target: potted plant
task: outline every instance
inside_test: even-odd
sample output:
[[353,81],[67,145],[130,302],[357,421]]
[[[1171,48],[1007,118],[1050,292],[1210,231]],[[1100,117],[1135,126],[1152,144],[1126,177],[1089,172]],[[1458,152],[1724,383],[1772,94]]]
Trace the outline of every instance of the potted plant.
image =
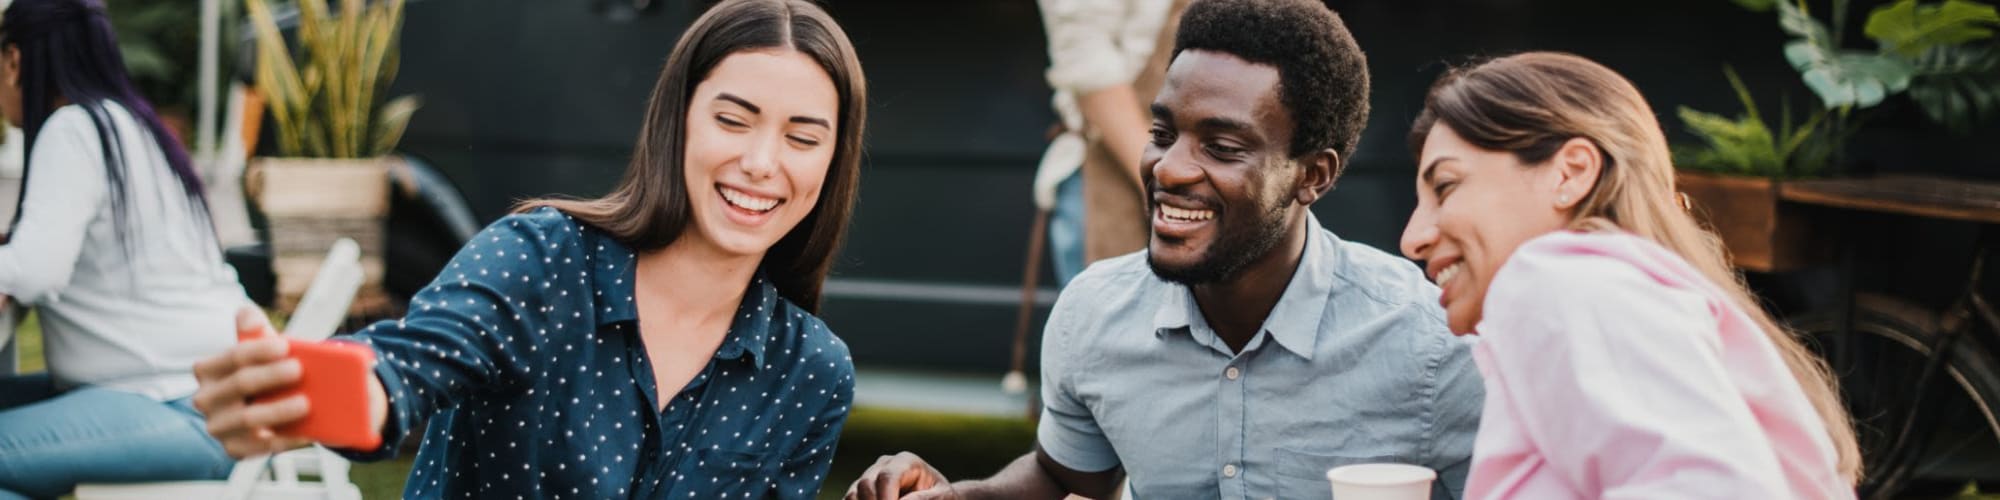
[[1724,240],[1737,267],[1763,272],[1793,270],[1825,258],[1818,237],[1801,212],[1779,202],[1780,184],[1784,179],[1820,176],[1839,141],[1826,125],[1827,111],[1816,112],[1795,124],[1788,105],[1781,106],[1780,122],[1775,129],[1765,121],[1750,93],[1731,67],[1723,70],[1743,106],[1744,112],[1733,119],[1682,107],[1677,112],[1689,131],[1702,140],[1701,145],[1682,145],[1674,147],[1678,189],[1687,196],[1691,210]]
[[1782,100],[1775,128],[1760,112],[1747,87],[1730,67],[1723,70],[1745,110],[1734,119],[1683,107],[1677,111],[1687,130],[1700,139],[1700,144],[1676,146],[1677,183],[1694,211],[1723,238],[1739,268],[1764,272],[1798,269],[1827,257],[1817,232],[1795,208],[1779,203],[1783,181],[1837,174],[1844,142],[1867,121],[1866,111],[1897,95],[1907,95],[1929,119],[1961,133],[1977,122],[2000,114],[2000,52],[1990,42],[2000,17],[1992,6],[1969,0],[1950,0],[1934,4],[1903,0],[1873,9],[1866,21],[1863,32],[1878,45],[1873,52],[1840,48],[1847,1],[1834,1],[1832,30],[1810,15],[1803,0],[1734,0],[1755,10],[1777,10],[1780,27],[1795,37],[1783,49],[1786,58],[1822,106],[1796,122],[1788,103]]
[[381,312],[391,304],[382,288],[384,237],[391,174],[401,163],[390,156],[418,103],[414,96],[383,98],[397,70],[397,38],[404,1],[383,0],[365,6],[363,0],[340,0],[338,12],[329,11],[326,0],[298,0],[297,50],[288,47],[266,0],[244,0],[256,37],[256,86],[269,111],[279,156],[258,158],[252,163],[246,184],[267,219],[280,309],[293,307],[316,272],[323,255],[335,240],[346,237],[361,243],[366,282],[353,307],[360,313]]

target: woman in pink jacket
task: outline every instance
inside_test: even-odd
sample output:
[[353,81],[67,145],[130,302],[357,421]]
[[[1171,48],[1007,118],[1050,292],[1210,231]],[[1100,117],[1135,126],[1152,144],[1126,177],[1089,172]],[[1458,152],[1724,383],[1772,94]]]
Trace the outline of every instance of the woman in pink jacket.
[[1485,378],[1487,397],[1467,489],[1468,498],[1811,498],[1851,498],[1861,462],[1852,428],[1824,364],[1761,308],[1729,266],[1718,239],[1699,225],[1677,201],[1668,145],[1653,112],[1633,85],[1605,66],[1568,54],[1525,53],[1451,71],[1432,87],[1410,137],[1419,159],[1418,203],[1401,241],[1406,256],[1425,261],[1453,332],[1480,335],[1474,357]]

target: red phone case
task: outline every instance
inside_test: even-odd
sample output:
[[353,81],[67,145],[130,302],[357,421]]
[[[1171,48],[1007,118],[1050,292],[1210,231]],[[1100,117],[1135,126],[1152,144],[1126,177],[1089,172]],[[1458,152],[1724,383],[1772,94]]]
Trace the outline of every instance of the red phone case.
[[374,351],[362,345],[336,340],[316,342],[288,339],[289,357],[297,360],[302,368],[299,384],[256,396],[252,400],[261,403],[304,394],[309,404],[308,414],[303,420],[276,429],[280,434],[303,437],[332,447],[370,451],[380,446],[381,438],[377,429],[369,428],[370,415],[368,401],[371,370],[376,361]]

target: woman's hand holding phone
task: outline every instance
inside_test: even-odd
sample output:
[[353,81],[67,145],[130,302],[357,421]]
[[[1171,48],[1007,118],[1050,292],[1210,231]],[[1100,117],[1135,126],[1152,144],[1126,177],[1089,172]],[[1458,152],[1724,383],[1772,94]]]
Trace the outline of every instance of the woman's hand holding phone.
[[362,346],[337,342],[309,342],[284,339],[275,332],[261,310],[248,305],[236,315],[239,342],[219,355],[196,364],[194,370],[201,386],[192,401],[206,415],[209,433],[220,441],[228,453],[237,458],[297,448],[315,440],[336,447],[371,449],[379,447],[379,438],[387,413],[387,398],[378,380],[368,369],[373,353]]

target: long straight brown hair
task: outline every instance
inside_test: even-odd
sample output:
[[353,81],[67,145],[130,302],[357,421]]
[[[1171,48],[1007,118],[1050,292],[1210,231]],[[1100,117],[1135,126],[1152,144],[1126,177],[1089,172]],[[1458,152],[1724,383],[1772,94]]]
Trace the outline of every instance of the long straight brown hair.
[[1581,200],[1570,222],[1570,229],[1588,231],[1621,231],[1654,241],[1679,255],[1728,294],[1771,340],[1822,419],[1839,456],[1838,468],[1851,482],[1861,479],[1862,461],[1855,433],[1828,368],[1793,333],[1775,321],[1756,300],[1730,263],[1720,238],[1697,222],[1679,203],[1668,144],[1652,110],[1635,86],[1614,71],[1590,60],[1568,54],[1533,51],[1448,71],[1431,89],[1409,136],[1412,149],[1419,152],[1434,124],[1443,123],[1474,146],[1489,150],[1510,152],[1526,165],[1544,165],[1569,139],[1584,138],[1599,146],[1605,161],[1595,187]]
[[812,211],[766,253],[760,265],[784,299],[817,314],[824,283],[847,228],[857,192],[866,106],[866,86],[857,56],[846,34],[824,10],[804,0],[726,0],[711,8],[685,31],[669,56],[649,100],[647,113],[625,175],[611,193],[597,199],[533,199],[517,205],[517,212],[550,206],[605,232],[638,253],[665,248],[689,229],[692,209],[684,173],[686,114],[696,86],[726,57],[739,52],[774,49],[795,50],[813,59],[833,80],[840,102],[837,143],[821,195]]

